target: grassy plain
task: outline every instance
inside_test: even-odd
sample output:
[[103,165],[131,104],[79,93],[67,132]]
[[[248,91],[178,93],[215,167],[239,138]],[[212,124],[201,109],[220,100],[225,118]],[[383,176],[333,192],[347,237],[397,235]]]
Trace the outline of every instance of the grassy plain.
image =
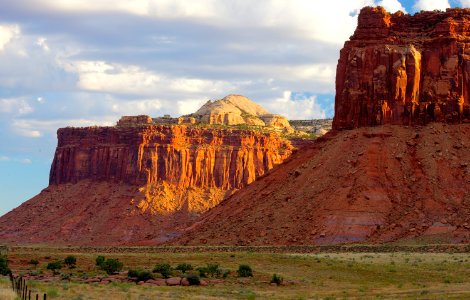
[[[227,252],[169,253],[150,252],[146,253],[121,252],[115,253],[91,253],[87,252],[46,249],[39,248],[34,250],[22,249],[13,250],[8,253],[11,268],[16,273],[26,273],[31,271],[46,274],[50,273],[46,268],[47,263],[58,259],[62,260],[68,255],[77,256],[77,269],[61,269],[62,274],[72,273],[76,276],[94,276],[105,273],[95,268],[95,259],[99,254],[111,258],[117,258],[124,263],[124,270],[133,269],[151,270],[157,263],[169,263],[173,266],[183,263],[189,263],[196,267],[217,262],[221,267],[232,271],[226,280],[206,286],[175,287],[165,286],[140,286],[133,283],[87,284],[60,280],[49,282],[29,281],[29,285],[35,290],[49,295],[48,299],[230,299],[470,299],[470,253],[419,253],[413,252],[369,253],[309,253],[305,254],[289,253]],[[249,264],[254,271],[254,278],[239,278],[235,272],[240,264]],[[270,279],[275,272],[284,278],[284,284],[280,286],[270,285]],[[0,291],[8,288],[9,282],[4,277],[0,282]],[[32,259],[36,259],[40,262],[37,267],[27,264]]]

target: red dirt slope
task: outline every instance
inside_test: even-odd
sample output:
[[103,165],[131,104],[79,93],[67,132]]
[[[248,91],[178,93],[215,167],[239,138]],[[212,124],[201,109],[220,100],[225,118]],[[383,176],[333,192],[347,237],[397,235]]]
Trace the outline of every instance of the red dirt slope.
[[174,244],[247,245],[330,244],[350,242],[384,242],[421,236],[441,236],[452,242],[468,241],[470,237],[470,153],[468,149],[470,142],[470,124],[448,125],[441,123],[433,123],[423,127],[389,126],[357,129],[349,131],[331,132],[313,145],[297,152],[283,164],[204,214],[199,222],[187,229],[185,234],[171,242]]

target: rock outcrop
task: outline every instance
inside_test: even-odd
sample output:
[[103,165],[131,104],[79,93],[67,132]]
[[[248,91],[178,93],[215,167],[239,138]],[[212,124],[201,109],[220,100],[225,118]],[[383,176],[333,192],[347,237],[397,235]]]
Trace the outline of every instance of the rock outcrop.
[[445,12],[421,12],[412,16],[397,12],[391,15],[381,7],[366,7],[361,10],[356,31],[341,51],[337,67],[336,82],[335,114],[333,128],[342,129],[385,124],[425,124],[432,121],[454,123],[469,122],[470,115],[470,9],[449,9]]
[[210,100],[206,103],[196,112],[191,115],[201,122],[208,124],[237,125],[245,124],[257,126],[268,127],[285,132],[291,133],[294,131],[286,118],[280,115],[271,114],[265,109],[248,98],[240,95],[228,95],[222,99],[214,101]]
[[258,131],[223,129],[207,129],[202,127],[180,126],[149,126],[135,127],[103,127],[81,128],[63,128],[58,130],[58,143],[50,175],[50,184],[75,183],[83,179],[121,181],[129,184],[142,185],[165,181],[183,188],[192,187],[238,189],[250,183],[289,156],[292,150],[290,144],[274,133],[263,133]]
[[296,152],[284,164],[227,199],[206,213],[178,239],[172,244],[189,245],[299,245],[351,243],[379,243],[405,240],[427,242],[458,243],[470,241],[470,154],[465,145],[470,145],[470,124],[447,125],[441,122],[417,127],[408,126],[366,127],[349,130],[329,132],[310,146]]
[[292,149],[291,144],[274,133],[250,130],[210,128],[180,125],[167,126],[147,124],[148,117],[125,118],[118,127],[63,128],[58,130],[58,143],[50,174],[50,185],[37,196],[0,218],[0,240],[11,243],[41,243],[85,245],[117,245],[158,244],[178,234],[179,230],[191,224],[198,215],[213,207],[237,190],[247,185],[290,156]]

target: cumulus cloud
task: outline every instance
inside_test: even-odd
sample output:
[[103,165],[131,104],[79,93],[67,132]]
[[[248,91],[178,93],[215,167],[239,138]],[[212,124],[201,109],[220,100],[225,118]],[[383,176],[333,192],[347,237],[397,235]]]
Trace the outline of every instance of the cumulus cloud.
[[153,116],[157,115],[160,111],[162,107],[162,102],[157,99],[144,99],[142,100],[122,101],[118,101],[112,100],[113,104],[111,106],[112,111],[118,114],[123,115],[136,115],[145,114]]
[[0,99],[0,114],[3,113],[13,115],[23,115],[28,114],[33,112],[33,109],[27,101],[23,98],[11,98],[9,99]]
[[0,24],[0,51],[4,50],[5,46],[16,36],[20,34],[20,29],[18,25],[14,25]]
[[181,93],[200,93],[204,92],[208,93],[212,92],[229,90],[230,83],[223,81],[181,77],[169,77],[146,69],[136,65],[128,65],[108,63],[103,61],[70,61],[64,64],[65,69],[71,72],[76,72],[79,78],[78,85],[81,89],[87,90],[122,94],[145,95],[156,95],[171,91]]
[[402,11],[406,13],[406,10],[398,0],[381,0],[377,2],[376,1],[376,5],[384,7],[387,11],[391,12]]
[[274,113],[283,115],[292,120],[319,119],[324,119],[326,116],[325,110],[321,108],[318,104],[315,96],[304,96],[300,95],[296,96],[290,91],[284,91],[281,97],[276,99],[266,106],[270,111]]
[[470,0],[461,0],[459,1],[462,7],[466,7],[466,8],[470,7]]
[[417,0],[413,8],[415,11],[419,11],[423,10],[427,11],[436,10],[445,10],[445,9],[450,7],[448,0]]

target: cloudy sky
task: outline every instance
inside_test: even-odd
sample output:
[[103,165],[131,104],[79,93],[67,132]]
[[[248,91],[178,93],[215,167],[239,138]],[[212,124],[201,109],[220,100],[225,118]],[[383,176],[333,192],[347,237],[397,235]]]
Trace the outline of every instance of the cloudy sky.
[[47,185],[50,165],[56,144],[56,129],[66,126],[108,125],[115,123],[121,115],[147,114],[153,116],[168,114],[175,116],[193,112],[208,99],[218,99],[230,93],[238,93],[248,96],[272,112],[285,114],[291,119],[306,119],[332,117],[333,111],[335,69],[340,48],[356,27],[358,10],[365,5],[382,5],[390,11],[402,10],[411,13],[418,11],[470,5],[470,0],[420,0],[416,1],[380,0],[201,0],[0,0],[0,216],[36,194]]

